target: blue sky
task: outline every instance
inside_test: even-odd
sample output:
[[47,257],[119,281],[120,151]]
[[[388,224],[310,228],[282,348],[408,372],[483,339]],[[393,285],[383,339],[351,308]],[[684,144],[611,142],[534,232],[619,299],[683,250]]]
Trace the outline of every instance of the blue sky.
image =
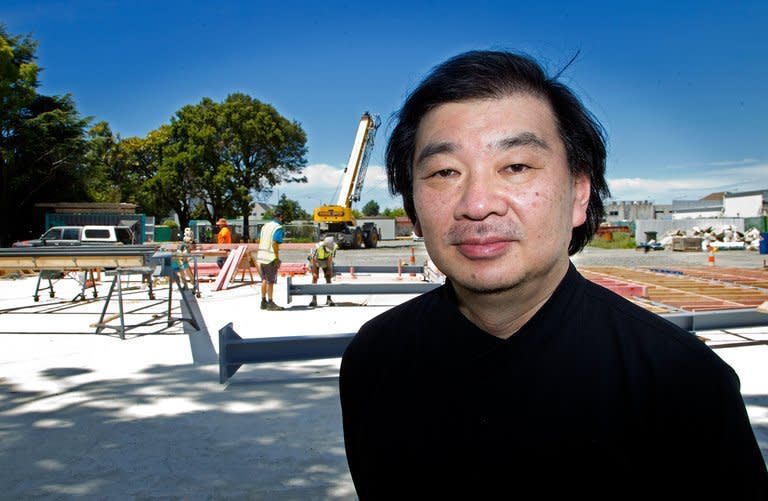
[[360,207],[373,199],[383,208],[401,206],[400,201],[389,196],[382,164],[392,116],[406,95],[433,66],[456,53],[472,49],[509,49],[533,55],[552,73],[558,72],[578,51],[579,57],[561,76],[603,124],[608,136],[608,177],[614,200],[649,200],[659,203],[700,198],[712,192],[768,189],[768,39],[768,5],[767,1],[625,2],[401,1],[374,2],[224,1],[68,1],[4,0],[0,5],[0,20],[11,34],[31,34],[38,43],[38,63],[43,67],[40,92],[48,94],[72,93],[81,114],[106,121],[123,137],[142,136],[168,122],[178,109],[207,97],[220,101],[232,92],[243,92],[272,105],[285,117],[300,122],[308,135],[308,184],[278,186],[268,203],[284,192],[307,210],[333,199],[351,148],[360,115],[367,110],[382,117]]

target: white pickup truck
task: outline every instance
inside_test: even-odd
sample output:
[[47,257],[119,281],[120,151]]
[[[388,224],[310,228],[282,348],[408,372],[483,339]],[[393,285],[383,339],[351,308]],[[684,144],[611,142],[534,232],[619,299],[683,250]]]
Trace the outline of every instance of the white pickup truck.
[[135,244],[134,234],[128,226],[92,225],[82,226],[54,226],[47,230],[39,239],[14,242],[13,247],[63,246],[82,245],[106,245]]

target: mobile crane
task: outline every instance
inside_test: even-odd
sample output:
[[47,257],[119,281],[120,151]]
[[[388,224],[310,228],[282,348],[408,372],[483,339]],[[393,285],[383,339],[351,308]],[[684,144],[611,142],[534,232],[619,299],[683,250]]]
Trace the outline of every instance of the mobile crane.
[[370,154],[373,148],[375,135],[380,123],[379,116],[364,112],[360,120],[352,150],[341,183],[336,205],[323,205],[313,210],[313,220],[319,227],[321,239],[332,235],[340,248],[347,248],[357,249],[362,247],[373,248],[377,246],[380,236],[378,229],[373,222],[367,222],[359,227],[352,213],[352,203],[360,200]]

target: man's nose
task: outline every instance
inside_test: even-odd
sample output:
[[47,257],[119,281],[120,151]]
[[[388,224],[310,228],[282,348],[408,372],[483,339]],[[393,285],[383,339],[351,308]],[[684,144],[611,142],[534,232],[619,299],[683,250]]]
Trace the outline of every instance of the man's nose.
[[478,169],[480,172],[472,171],[466,174],[461,186],[461,195],[456,207],[455,216],[458,220],[465,218],[475,220],[482,220],[491,215],[503,216],[506,212],[507,208],[504,195],[502,181],[496,178],[489,169]]

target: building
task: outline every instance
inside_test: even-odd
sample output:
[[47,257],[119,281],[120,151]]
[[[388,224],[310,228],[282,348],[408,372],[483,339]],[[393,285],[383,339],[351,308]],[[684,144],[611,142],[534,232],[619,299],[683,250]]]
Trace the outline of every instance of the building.
[[741,217],[748,218],[764,216],[768,215],[768,190],[753,191],[733,193],[726,193],[723,200],[723,213],[725,217]]
[[677,220],[682,219],[723,218],[749,218],[760,217],[768,215],[768,189],[742,192],[721,192],[713,193],[699,200],[681,200],[673,201],[673,218]]
[[699,200],[675,200],[672,204],[672,220],[648,219],[635,221],[635,235],[638,242],[644,241],[643,235],[654,232],[660,236],[671,231],[691,231],[695,228],[704,229],[728,226],[733,230],[743,233],[752,228],[756,228],[763,233],[768,226],[768,190],[757,190],[745,192],[715,192]]
[[718,218],[723,216],[723,199],[704,198],[699,200],[673,200],[672,205],[672,218],[676,220],[685,219]]
[[252,210],[250,216],[258,220],[264,220],[264,215],[267,211],[274,210],[275,205],[259,202],[255,202]]
[[655,219],[654,204],[648,201],[610,201],[605,205],[606,223],[613,224],[640,219]]

